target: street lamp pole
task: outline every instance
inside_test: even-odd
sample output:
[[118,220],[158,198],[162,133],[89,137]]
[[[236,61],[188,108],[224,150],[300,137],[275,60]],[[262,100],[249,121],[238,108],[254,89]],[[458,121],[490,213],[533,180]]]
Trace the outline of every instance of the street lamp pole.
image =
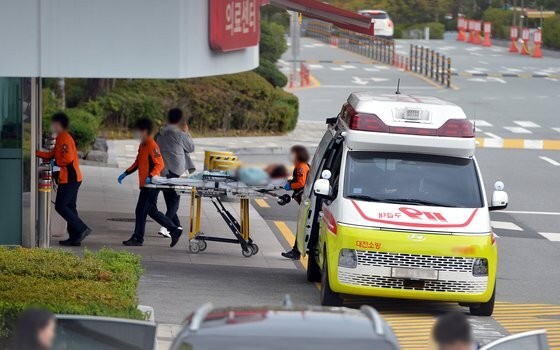
[[297,71],[298,62],[300,46],[300,28],[298,16],[298,12],[292,11],[290,13],[290,32],[291,40],[290,40],[292,56],[291,77],[291,84],[296,85],[296,81],[298,76]]

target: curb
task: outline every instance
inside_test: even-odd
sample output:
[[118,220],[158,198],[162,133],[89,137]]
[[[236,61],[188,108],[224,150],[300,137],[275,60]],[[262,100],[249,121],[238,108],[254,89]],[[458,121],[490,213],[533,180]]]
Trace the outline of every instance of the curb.
[[144,305],[138,305],[137,309],[143,313],[144,314],[149,316],[148,319],[149,322],[151,322],[155,323],[155,312],[153,307]]

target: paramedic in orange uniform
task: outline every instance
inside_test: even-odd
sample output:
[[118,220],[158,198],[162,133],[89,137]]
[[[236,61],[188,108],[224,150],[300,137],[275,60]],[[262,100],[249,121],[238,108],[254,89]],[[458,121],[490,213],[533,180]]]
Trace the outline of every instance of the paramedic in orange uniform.
[[[285,189],[288,191],[293,190],[292,198],[299,204],[301,203],[302,196],[310,167],[308,163],[310,158],[308,151],[304,146],[296,145],[291,148],[290,156],[294,164],[294,169],[292,179],[286,184]],[[301,255],[297,247],[297,238],[292,249],[292,251],[281,253],[283,257],[294,260],[299,260]]]
[[41,158],[51,160],[53,165],[60,167],[60,171],[58,179],[58,187],[55,205],[55,209],[67,223],[67,227],[69,239],[58,242],[64,246],[79,246],[84,238],[91,233],[91,229],[82,221],[77,212],[77,196],[82,180],[82,176],[79,165],[79,159],[74,140],[67,130],[70,121],[65,113],[55,113],[51,119],[51,130],[56,136],[56,141],[55,148],[50,151],[37,151],[36,155]]
[[121,184],[125,177],[138,170],[140,192],[135,212],[136,218],[134,233],[130,239],[122,242],[127,246],[143,246],[146,221],[148,215],[158,223],[169,231],[171,236],[171,247],[175,246],[179,239],[182,233],[182,228],[175,225],[171,220],[158,210],[157,205],[157,201],[159,189],[144,186],[150,184],[152,177],[159,176],[164,167],[164,162],[159,147],[151,135],[153,130],[153,124],[151,120],[142,118],[137,121],[136,126],[136,134],[140,141],[137,157],[132,166],[119,176],[118,181]]

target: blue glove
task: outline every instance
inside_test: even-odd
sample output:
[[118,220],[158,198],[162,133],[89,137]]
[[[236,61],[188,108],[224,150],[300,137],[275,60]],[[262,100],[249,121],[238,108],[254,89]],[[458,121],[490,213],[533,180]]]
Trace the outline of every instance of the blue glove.
[[289,182],[285,184],[284,189],[287,191],[291,190],[291,185]]
[[124,172],[120,175],[119,175],[118,179],[118,183],[121,184],[122,184],[122,181],[129,175],[125,172]]
[[151,177],[147,177],[145,181],[145,184],[150,184],[151,182]]

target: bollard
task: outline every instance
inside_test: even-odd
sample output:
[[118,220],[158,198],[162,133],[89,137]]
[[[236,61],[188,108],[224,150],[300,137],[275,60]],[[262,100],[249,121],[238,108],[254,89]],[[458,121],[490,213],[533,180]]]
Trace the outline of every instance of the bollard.
[[414,72],[418,72],[418,48],[415,44],[415,48],[414,63]]
[[425,49],[425,53],[424,70],[424,75],[427,76],[429,75],[429,48],[426,47]]
[[440,69],[440,56],[439,52],[436,52],[436,65],[435,80],[436,82],[439,81]]
[[39,166],[37,212],[37,225],[38,239],[37,246],[41,248],[49,248],[50,244],[50,211],[51,203],[52,181],[52,169],[49,162],[44,162]]
[[442,55],[442,60],[441,67],[442,71],[441,76],[441,84],[443,85],[445,82],[445,68],[446,56],[444,55]]
[[430,50],[430,78],[434,79],[434,51],[432,50]]
[[422,47],[420,47],[420,51],[419,64],[419,73],[422,74],[423,72],[423,62],[424,52],[424,48]]
[[530,39],[530,35],[529,30],[528,28],[524,28],[522,31],[521,40],[522,38],[522,46],[520,50],[520,54],[523,55],[529,55],[528,43]]
[[488,47],[492,46],[491,41],[491,22],[484,22],[483,29],[484,27],[484,40],[482,45],[486,47]]
[[446,84],[448,88],[450,87],[451,73],[451,58],[447,58],[447,84]]

